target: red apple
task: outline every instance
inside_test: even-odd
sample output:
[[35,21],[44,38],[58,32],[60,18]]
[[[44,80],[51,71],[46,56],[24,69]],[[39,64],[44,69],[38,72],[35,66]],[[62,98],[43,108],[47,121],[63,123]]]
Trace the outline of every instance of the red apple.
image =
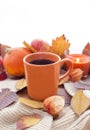
[[31,46],[38,51],[49,51],[49,47],[50,47],[48,43],[45,41],[38,39],[36,39],[31,42]]

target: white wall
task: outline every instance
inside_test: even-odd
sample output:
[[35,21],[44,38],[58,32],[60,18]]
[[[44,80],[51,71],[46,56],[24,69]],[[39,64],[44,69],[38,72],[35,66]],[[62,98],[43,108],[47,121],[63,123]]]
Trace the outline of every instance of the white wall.
[[22,46],[22,42],[25,40],[30,43],[33,39],[40,38],[44,40],[45,40],[51,44],[52,39],[54,39],[58,36],[62,36],[60,35],[64,34],[71,44],[70,48],[71,52],[72,53],[76,52],[80,53],[85,45],[90,41],[90,0],[0,0],[0,42],[11,46]]

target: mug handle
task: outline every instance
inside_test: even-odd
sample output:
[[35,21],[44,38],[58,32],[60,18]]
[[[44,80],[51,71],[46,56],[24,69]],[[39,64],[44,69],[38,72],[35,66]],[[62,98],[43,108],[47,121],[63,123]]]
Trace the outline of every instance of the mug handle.
[[70,63],[69,64],[69,67],[65,74],[64,74],[60,76],[59,77],[59,82],[61,82],[61,80],[62,80],[71,73],[71,72],[73,68],[73,64],[71,60],[67,58],[65,58],[61,60],[61,65],[62,65],[66,62]]

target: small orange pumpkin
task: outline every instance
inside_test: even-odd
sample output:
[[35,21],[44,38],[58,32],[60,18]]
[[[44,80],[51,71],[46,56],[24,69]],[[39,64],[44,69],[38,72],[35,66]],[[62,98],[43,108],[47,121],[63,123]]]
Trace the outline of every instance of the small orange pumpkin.
[[4,67],[6,71],[10,76],[19,77],[25,76],[24,67],[23,60],[24,56],[27,56],[25,55],[32,53],[30,51],[23,47],[19,47],[15,48],[11,48],[8,50],[7,51],[7,52],[4,57],[3,61]]

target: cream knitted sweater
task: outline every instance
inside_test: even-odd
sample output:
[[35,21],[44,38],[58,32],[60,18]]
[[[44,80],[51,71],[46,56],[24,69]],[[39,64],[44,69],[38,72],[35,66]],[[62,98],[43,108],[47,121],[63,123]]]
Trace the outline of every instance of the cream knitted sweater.
[[[18,102],[17,102],[12,105],[1,110],[0,113],[0,130],[16,130],[16,123],[21,116],[25,115],[29,115],[34,113],[38,113],[41,114],[42,118],[40,122],[36,125],[31,127],[26,130],[90,130],[90,110],[88,110],[85,112],[79,117],[76,115],[70,107],[70,106],[64,108],[61,114],[58,119],[53,120],[53,117],[46,112],[42,111],[44,110],[33,109]],[[13,81],[9,79],[8,79],[5,81],[0,82],[0,89],[8,87],[7,88],[13,89],[11,90],[15,91],[15,85],[16,81],[14,79]]]
[[29,115],[33,113],[38,113],[42,115],[42,119],[41,120],[37,125],[33,126],[32,127],[27,129],[28,130],[90,130],[90,122],[89,124],[90,116],[90,110],[87,111],[80,116],[81,117],[76,116],[70,107],[69,105],[69,107],[65,107],[62,112],[59,118],[55,120],[53,120],[52,116],[48,114],[48,113],[41,110],[35,109],[33,109],[24,105],[23,105],[18,102],[0,111],[0,130],[16,130],[16,123],[19,118],[24,115]]

